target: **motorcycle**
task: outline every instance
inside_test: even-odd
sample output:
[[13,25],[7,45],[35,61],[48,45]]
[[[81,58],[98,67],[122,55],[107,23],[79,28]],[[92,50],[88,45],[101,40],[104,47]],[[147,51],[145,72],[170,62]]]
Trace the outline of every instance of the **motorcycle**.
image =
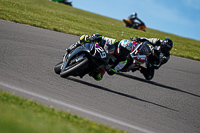
[[102,48],[97,42],[92,42],[94,43],[87,43],[80,46],[68,53],[69,52],[66,52],[63,58],[63,61],[62,61],[56,65],[55,65],[54,69],[55,73],[59,74],[61,77],[66,78],[70,76],[78,76],[81,78],[87,74],[92,75],[97,69],[106,64],[108,64],[109,59],[112,57],[112,53],[114,52],[115,46],[113,45],[107,45],[107,41]]
[[149,45],[148,46],[148,41],[147,41],[143,43],[141,43],[133,42],[133,43],[135,46],[134,50],[130,53],[128,57],[126,66],[121,70],[119,71],[123,72],[127,72],[131,71],[133,72],[139,69],[139,67],[143,65],[147,65],[148,61],[149,58],[152,52],[153,47]]
[[53,0],[53,1],[61,3],[72,6],[72,1],[70,0]]
[[132,22],[128,19],[123,19],[123,21],[126,25],[126,27],[130,27],[131,28],[140,30],[145,31],[146,27],[146,25],[142,22],[143,23],[136,22],[134,23]]
[[72,6],[72,1],[67,0],[63,0],[61,3],[71,6]]

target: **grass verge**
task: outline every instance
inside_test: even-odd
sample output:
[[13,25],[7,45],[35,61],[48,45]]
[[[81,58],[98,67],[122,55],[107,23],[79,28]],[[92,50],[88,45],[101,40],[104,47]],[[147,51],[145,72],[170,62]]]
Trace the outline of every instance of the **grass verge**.
[[168,38],[172,39],[175,44],[171,52],[173,56],[174,55],[192,59],[200,60],[200,41],[189,39],[174,35],[147,28],[146,32],[135,30],[130,28],[126,28],[124,23],[121,21],[102,16],[74,8],[73,7],[47,0],[0,0],[0,19],[3,19],[20,23],[28,24],[30,25],[48,29],[63,32],[77,35],[98,33],[108,37],[116,38],[116,39],[120,40],[124,38],[128,39],[131,37],[137,36],[150,38],[153,37],[159,38],[161,39]]
[[106,126],[96,123],[69,113],[54,109],[54,108],[41,105],[31,100],[23,99],[19,97],[9,93],[4,92],[0,89],[0,129],[1,133],[125,133],[125,132]]

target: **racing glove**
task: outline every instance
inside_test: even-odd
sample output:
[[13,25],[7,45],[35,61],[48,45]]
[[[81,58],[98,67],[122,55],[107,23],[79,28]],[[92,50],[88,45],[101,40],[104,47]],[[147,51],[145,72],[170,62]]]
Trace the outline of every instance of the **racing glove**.
[[89,35],[82,35],[80,38],[80,43],[83,44],[89,42],[90,42],[89,37]]

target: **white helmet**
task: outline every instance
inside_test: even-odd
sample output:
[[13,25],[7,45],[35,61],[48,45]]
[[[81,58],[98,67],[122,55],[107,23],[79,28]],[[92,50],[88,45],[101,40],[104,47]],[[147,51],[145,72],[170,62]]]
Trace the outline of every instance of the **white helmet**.
[[131,52],[133,48],[133,46],[132,42],[126,39],[123,39],[119,42],[118,47],[118,54],[124,56],[128,56]]
[[133,16],[137,17],[137,13],[135,12],[133,12]]

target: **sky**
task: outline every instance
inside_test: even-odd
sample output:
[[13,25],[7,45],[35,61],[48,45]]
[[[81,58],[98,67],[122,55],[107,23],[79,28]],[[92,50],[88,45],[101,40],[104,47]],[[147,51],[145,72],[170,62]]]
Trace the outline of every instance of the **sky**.
[[123,18],[128,18],[133,12],[137,12],[138,18],[142,20],[148,28],[149,28],[177,35],[183,37],[194,39],[200,41],[200,0],[72,0],[72,3],[73,7],[94,13],[104,16],[116,19],[122,21]]

